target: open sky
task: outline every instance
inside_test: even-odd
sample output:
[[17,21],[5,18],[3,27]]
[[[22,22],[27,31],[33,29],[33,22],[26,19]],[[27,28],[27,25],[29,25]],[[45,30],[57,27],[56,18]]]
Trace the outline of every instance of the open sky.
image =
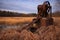
[[[10,10],[19,12],[24,13],[37,13],[37,7],[38,5],[43,3],[45,1],[47,0],[2,0],[0,0],[0,10],[8,10],[12,11]],[[48,0],[47,1],[49,1],[50,2],[52,6],[52,10],[53,12],[58,11],[60,11],[60,3],[59,5],[60,1],[60,0]]]

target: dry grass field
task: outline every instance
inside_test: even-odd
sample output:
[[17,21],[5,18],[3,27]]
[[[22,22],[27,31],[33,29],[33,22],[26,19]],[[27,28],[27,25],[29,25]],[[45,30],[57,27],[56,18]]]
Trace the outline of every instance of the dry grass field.
[[60,24],[60,17],[54,17],[54,21],[55,23]]
[[[0,28],[0,40],[60,40],[60,17],[53,17],[54,20],[54,25],[49,26],[49,29],[46,30],[46,28],[42,27],[42,29],[40,28],[37,33],[32,33],[31,31],[28,31],[28,30],[22,30],[22,31],[19,31],[20,28],[17,29],[9,28],[9,29],[2,29]],[[33,18],[35,18],[35,17],[0,17],[0,25],[4,24],[3,25],[15,25],[15,24],[19,24],[19,25],[23,23],[29,22],[30,23],[32,21]],[[43,31],[43,33],[41,31]],[[54,28],[55,27],[55,29]],[[55,25],[55,26],[54,25]],[[17,26],[16,26],[17,27]],[[54,26],[54,27],[53,26]],[[45,30],[46,30],[46,31]]]
[[[5,24],[3,23],[10,24],[15,24],[20,23],[31,22],[33,18],[36,18],[34,17],[0,17],[0,24]],[[54,21],[55,22],[59,24],[60,24],[60,17],[53,17]]]
[[10,25],[15,24],[16,24],[28,22],[31,22],[33,18],[36,18],[34,17],[0,17],[0,24],[5,24],[3,23],[8,24],[12,24]]

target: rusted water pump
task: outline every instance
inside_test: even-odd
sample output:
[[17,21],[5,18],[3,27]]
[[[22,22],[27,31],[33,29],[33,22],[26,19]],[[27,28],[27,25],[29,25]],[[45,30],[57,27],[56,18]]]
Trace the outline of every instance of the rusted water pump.
[[37,10],[38,8],[38,13],[36,18],[34,18],[32,22],[25,27],[24,28],[24,29],[28,29],[33,32],[34,32],[39,28],[45,26],[45,27],[51,25],[53,25],[53,21],[52,14],[52,9],[51,11],[52,8],[49,2],[50,1],[45,1],[42,5],[38,5]]
[[38,5],[38,9],[37,7],[38,11],[38,12],[36,20],[40,20],[40,26],[48,26],[53,24],[52,12],[52,8],[49,2],[50,1],[45,1],[42,5]]

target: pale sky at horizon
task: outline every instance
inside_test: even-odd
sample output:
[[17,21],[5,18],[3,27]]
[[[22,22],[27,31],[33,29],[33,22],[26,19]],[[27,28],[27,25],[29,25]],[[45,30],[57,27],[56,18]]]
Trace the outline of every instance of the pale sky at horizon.
[[[26,13],[37,13],[37,7],[38,5],[43,3],[45,1],[47,0],[2,0],[0,0],[0,11],[1,9],[6,10],[11,10],[23,13],[23,12]],[[60,0],[48,0],[47,1],[49,1],[50,2],[52,6],[52,10],[53,12],[58,11],[60,11],[60,3],[59,5],[60,1]],[[59,2],[59,3],[58,4],[58,2]]]

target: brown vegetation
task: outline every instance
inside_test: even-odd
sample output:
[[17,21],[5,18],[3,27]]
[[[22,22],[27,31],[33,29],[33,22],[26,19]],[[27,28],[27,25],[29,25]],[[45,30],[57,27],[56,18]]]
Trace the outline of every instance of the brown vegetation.
[[34,17],[0,17],[0,24],[5,24],[10,25],[19,24],[27,22],[31,22],[33,18],[36,18]]
[[[56,17],[54,18],[54,25],[48,26],[48,27],[41,27],[35,33],[32,33],[30,30],[26,30],[25,28],[24,30],[20,31],[20,28],[17,27],[17,29],[14,29],[14,28],[5,28],[5,29],[2,29],[0,30],[0,40],[60,40],[60,22],[59,21],[60,21],[60,17]],[[0,17],[0,23],[2,23],[2,24],[4,23],[8,25],[8,24],[16,24],[16,23],[21,23],[21,22],[31,22],[33,18],[35,18],[35,17],[28,17],[26,18],[26,17],[22,17],[20,18],[20,17],[16,17],[16,18],[15,17]],[[2,22],[3,22],[3,23]]]

